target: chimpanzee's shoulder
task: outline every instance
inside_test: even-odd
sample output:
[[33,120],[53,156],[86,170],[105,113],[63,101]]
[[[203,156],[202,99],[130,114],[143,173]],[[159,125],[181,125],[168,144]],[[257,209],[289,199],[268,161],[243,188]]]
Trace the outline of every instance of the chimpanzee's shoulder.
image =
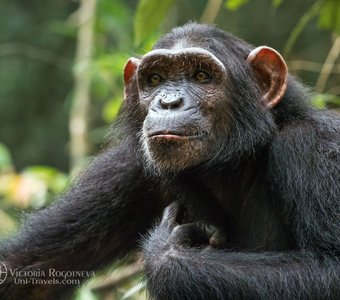
[[314,161],[322,162],[326,165],[334,164],[336,163],[340,164],[340,117],[335,113],[328,111],[320,111],[314,110],[309,115],[300,118],[296,118],[281,127],[279,131],[273,140],[269,151],[270,161],[274,162],[281,161],[281,166],[290,164],[298,164],[304,161],[308,161],[311,163]]

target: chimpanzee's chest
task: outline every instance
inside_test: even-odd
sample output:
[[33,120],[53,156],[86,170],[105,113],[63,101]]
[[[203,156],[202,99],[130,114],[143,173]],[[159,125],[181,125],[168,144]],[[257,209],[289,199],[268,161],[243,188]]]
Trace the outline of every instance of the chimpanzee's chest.
[[226,236],[230,246],[243,249],[272,250],[282,250],[294,248],[294,240],[288,226],[282,220],[282,212],[273,200],[273,196],[266,181],[259,171],[258,176],[253,177],[245,176],[241,178],[237,176],[218,176],[211,178],[207,178],[205,182],[205,196],[203,187],[201,190],[200,200],[196,204],[202,208],[196,208],[201,215],[209,222],[222,229]]

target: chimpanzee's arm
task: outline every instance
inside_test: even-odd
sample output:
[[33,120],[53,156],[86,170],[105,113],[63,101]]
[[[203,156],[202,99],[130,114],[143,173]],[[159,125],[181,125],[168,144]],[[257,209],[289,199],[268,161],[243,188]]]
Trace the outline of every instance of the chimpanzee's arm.
[[286,221],[296,234],[299,248],[311,247],[321,251],[331,251],[340,255],[340,120],[331,114],[314,112],[314,117],[307,121],[296,120],[283,128],[272,144],[269,159],[270,163],[269,174],[272,189],[276,195],[276,203],[280,208]]
[[[45,271],[45,280],[51,268],[64,271],[73,270],[79,271],[84,270],[94,271],[102,266],[126,255],[132,250],[136,248],[136,241],[148,228],[156,216],[162,209],[160,199],[156,201],[155,188],[150,177],[146,182],[141,165],[134,156],[134,152],[125,145],[104,153],[97,158],[89,169],[71,190],[58,201],[50,207],[29,215],[20,232],[9,241],[5,242],[1,247],[0,260],[4,262],[9,270],[34,270]],[[0,299],[59,299],[60,295],[70,293],[75,286],[62,284],[47,285],[31,284],[15,284],[14,279],[8,270],[8,278],[0,287]]]
[[153,299],[171,300],[178,299],[184,300],[229,299],[269,300],[274,299],[290,300],[301,299],[334,299],[340,299],[340,261],[333,256],[317,254],[311,251],[273,252],[238,252],[214,249],[209,246],[203,247],[190,247],[184,244],[193,236],[198,237],[197,233],[189,230],[188,225],[175,225],[174,219],[177,212],[176,206],[172,203],[165,211],[161,225],[154,230],[144,244],[145,268],[148,290]]

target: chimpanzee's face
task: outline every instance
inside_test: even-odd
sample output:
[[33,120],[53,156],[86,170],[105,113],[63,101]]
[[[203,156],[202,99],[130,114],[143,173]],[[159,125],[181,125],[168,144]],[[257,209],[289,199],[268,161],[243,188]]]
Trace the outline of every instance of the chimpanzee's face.
[[[148,53],[140,59],[130,58],[124,69],[125,97],[132,115],[138,117],[138,125],[145,158],[148,165],[161,172],[178,172],[185,169],[203,164],[210,167],[249,155],[256,149],[271,139],[277,128],[272,110],[284,96],[287,84],[287,67],[281,55],[273,49],[265,46],[258,47],[246,54],[243,48],[238,46],[238,42],[232,41],[227,44],[220,42],[212,47],[205,39],[192,41],[185,38],[173,43],[165,43],[163,48],[161,42],[155,46],[156,49]],[[201,45],[200,49],[192,45]]]
[[219,149],[219,139],[221,135],[227,134],[229,125],[228,120],[228,103],[226,87],[228,81],[227,74],[224,66],[214,55],[207,51],[199,48],[185,48],[180,50],[153,50],[143,57],[138,67],[137,78],[140,104],[145,112],[146,116],[143,125],[141,138],[147,162],[158,169],[176,172],[199,164],[211,158]]

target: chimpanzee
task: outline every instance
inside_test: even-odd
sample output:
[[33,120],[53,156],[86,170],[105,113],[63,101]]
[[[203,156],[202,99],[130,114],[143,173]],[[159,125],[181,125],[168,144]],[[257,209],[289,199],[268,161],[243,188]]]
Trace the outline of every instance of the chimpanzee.
[[[97,270],[123,257],[141,245],[144,253],[145,274],[149,296],[153,299],[165,300],[250,299],[340,299],[340,118],[328,112],[315,110],[309,105],[310,93],[297,80],[288,74],[287,66],[279,53],[266,46],[255,48],[241,40],[212,26],[189,23],[172,31],[160,39],[152,51],[139,58],[132,58],[127,62],[124,73],[125,87],[125,100],[115,127],[119,137],[114,146],[100,154],[64,196],[51,206],[29,215],[18,234],[2,245],[1,259],[8,269],[46,271],[51,268],[61,271],[76,271]],[[15,275],[9,273],[7,279],[0,287],[0,299],[68,299],[74,287],[70,284],[15,284]]]

